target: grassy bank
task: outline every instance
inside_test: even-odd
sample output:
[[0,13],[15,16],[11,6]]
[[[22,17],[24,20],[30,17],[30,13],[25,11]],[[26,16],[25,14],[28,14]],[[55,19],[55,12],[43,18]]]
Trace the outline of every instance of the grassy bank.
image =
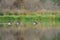
[[45,13],[41,14],[34,13],[29,15],[28,14],[22,15],[8,15],[0,16],[0,23],[5,23],[12,22],[12,23],[16,21],[24,23],[28,25],[29,24],[33,23],[34,22],[38,22],[44,25],[56,24],[60,24],[60,14],[55,14],[47,13],[43,14]]
[[37,21],[45,23],[43,22],[50,22],[55,21],[55,17],[57,22],[58,22],[59,18],[60,17],[51,16],[47,16],[37,15],[39,16],[33,15],[34,16],[28,15],[22,15],[18,16],[0,16],[0,22],[6,23],[10,21],[13,22],[16,20],[18,21],[25,22]]

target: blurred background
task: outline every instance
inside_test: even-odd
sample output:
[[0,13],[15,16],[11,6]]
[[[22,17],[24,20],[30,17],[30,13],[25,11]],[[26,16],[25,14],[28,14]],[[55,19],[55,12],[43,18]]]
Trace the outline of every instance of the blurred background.
[[14,10],[17,9],[15,10],[19,9],[18,10],[24,9],[32,11],[43,10],[41,9],[50,10],[60,10],[60,0],[0,0],[0,10],[5,9]]

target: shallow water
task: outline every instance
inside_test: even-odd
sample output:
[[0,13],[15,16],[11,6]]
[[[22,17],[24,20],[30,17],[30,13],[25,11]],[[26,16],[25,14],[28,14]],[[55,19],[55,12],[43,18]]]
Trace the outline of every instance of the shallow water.
[[21,28],[19,31],[18,28],[14,29],[7,28],[3,28],[1,29],[0,30],[0,40],[60,40],[60,29],[56,28],[45,28],[37,29],[31,28],[30,30],[30,28],[22,31]]

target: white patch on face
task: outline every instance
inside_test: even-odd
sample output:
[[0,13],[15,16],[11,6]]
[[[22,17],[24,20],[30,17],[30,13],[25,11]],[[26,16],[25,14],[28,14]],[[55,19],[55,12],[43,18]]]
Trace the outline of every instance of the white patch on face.
[[10,21],[8,24],[9,25],[11,25]]
[[21,24],[17,22],[16,25],[17,25]]
[[33,25],[36,25],[38,23],[34,22]]
[[20,22],[16,22],[16,26],[19,26],[20,24]]
[[32,23],[35,25],[37,23]]

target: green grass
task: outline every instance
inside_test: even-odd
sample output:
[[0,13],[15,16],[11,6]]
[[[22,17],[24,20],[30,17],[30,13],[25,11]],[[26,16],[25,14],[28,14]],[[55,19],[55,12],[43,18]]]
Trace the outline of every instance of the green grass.
[[43,16],[37,15],[39,16],[34,15],[36,16],[26,15],[22,15],[18,16],[0,16],[0,22],[6,22],[11,21],[12,22],[16,20],[18,21],[27,22],[35,21],[39,21],[43,23],[44,23],[47,22],[45,23],[55,21],[57,22],[60,22],[60,16],[58,17],[59,16],[54,17],[56,16]]
[[12,22],[16,19],[14,17],[4,16],[5,17],[0,16],[0,22],[5,23],[10,22],[8,21]]
[[58,12],[56,15],[56,13],[52,15],[51,12],[45,12],[45,14],[39,15],[41,14],[33,13],[29,15],[10,15],[0,16],[0,23],[5,23],[12,22],[12,24],[15,20],[16,21],[22,22],[28,25],[30,23],[32,23],[36,21],[37,22],[39,22],[43,25],[48,25],[53,24],[57,25],[55,24],[60,24],[60,14]]

